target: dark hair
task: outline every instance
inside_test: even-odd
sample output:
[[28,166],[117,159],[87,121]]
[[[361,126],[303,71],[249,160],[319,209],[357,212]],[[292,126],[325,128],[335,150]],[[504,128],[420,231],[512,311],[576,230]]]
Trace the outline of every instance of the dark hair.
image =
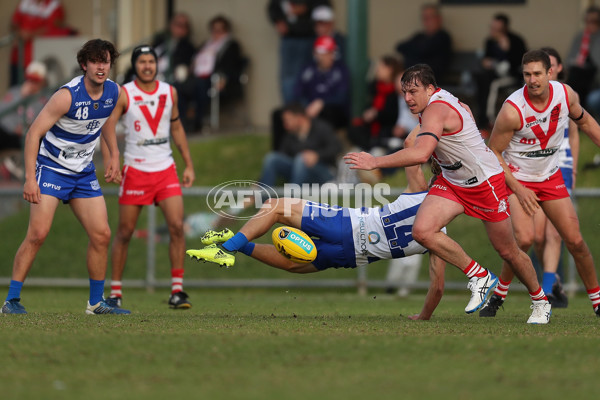
[[154,58],[155,62],[158,62],[158,58],[156,53],[153,47],[149,45],[145,44],[144,45],[140,45],[135,48],[132,52],[131,59],[131,67],[135,75],[139,76],[135,65],[137,60],[141,55],[146,54],[151,54]]
[[185,28],[187,32],[185,36],[187,38],[191,37],[192,31],[192,27],[190,23],[190,19],[189,15],[183,12],[176,12],[171,18],[168,24],[172,24],[175,20],[177,18],[182,18],[185,22]]
[[438,4],[432,3],[426,3],[421,6],[421,12],[427,9],[432,9],[435,11],[436,15],[440,16],[441,14],[440,8]]
[[[556,60],[558,65],[562,65],[562,60],[560,55],[557,50],[552,47],[544,47],[540,49],[545,52],[550,56],[554,57]],[[561,80],[564,78],[564,68],[557,76],[558,79]]]
[[[598,16],[600,19],[600,8],[596,6],[591,6],[586,9],[585,13],[586,17],[588,14],[597,14],[597,18]],[[600,22],[599,20],[598,22]]]
[[107,51],[109,55],[111,67],[114,65],[119,55],[119,53],[111,42],[100,39],[92,39],[84,44],[77,54],[77,61],[82,71],[84,71],[83,66],[88,62],[108,62]]
[[395,80],[397,76],[401,73],[404,68],[403,62],[399,57],[392,55],[385,55],[380,58],[381,62],[386,66],[391,69],[392,73],[392,80]]
[[302,104],[295,102],[292,103],[286,104],[282,109],[282,114],[286,112],[289,112],[295,115],[301,115],[306,116],[305,109],[302,105]]
[[132,68],[136,69],[135,68],[135,63],[138,57],[143,54],[151,54],[155,57],[155,61],[159,61],[156,53],[153,47],[149,45],[145,44],[135,47],[132,53],[131,58],[131,62]]
[[228,18],[222,15],[217,15],[210,20],[208,26],[211,31],[213,27],[213,26],[218,23],[222,23],[224,27],[227,32],[231,32],[231,23]]
[[562,60],[557,50],[552,47],[542,47],[541,50],[545,52],[550,56],[552,56],[556,58],[558,64],[562,64]]
[[541,49],[536,50],[532,50],[527,52],[523,55],[522,62],[522,66],[523,66],[532,62],[542,62],[547,72],[551,67],[551,62],[548,53]]
[[493,18],[495,20],[501,21],[503,24],[506,30],[508,30],[510,22],[510,21],[509,17],[506,14],[500,13],[496,14],[495,14]]
[[438,87],[436,82],[434,73],[430,66],[426,64],[417,64],[408,68],[404,73],[401,80],[403,88],[407,86],[412,85],[418,86],[421,85],[425,87],[429,85],[433,85],[434,89]]

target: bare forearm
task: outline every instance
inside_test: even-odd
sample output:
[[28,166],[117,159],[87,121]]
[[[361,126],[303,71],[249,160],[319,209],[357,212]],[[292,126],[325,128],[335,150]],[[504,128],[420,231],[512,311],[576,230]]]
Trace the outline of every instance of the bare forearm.
[[101,142],[100,140],[102,157],[107,160],[114,156],[119,157],[119,152],[116,137],[113,144],[110,143],[110,139],[107,138],[107,134],[102,133],[101,138]]
[[500,164],[504,171],[505,175],[506,185],[514,192],[516,189],[520,184],[517,180],[513,175],[503,157],[497,150],[493,149],[492,150],[497,157]]
[[581,124],[578,124],[579,129],[589,136],[596,146],[600,147],[600,127],[596,121],[591,115],[586,112],[583,120]]
[[416,147],[408,149],[403,149],[391,154],[374,158],[376,161],[377,168],[382,168],[403,167],[423,164],[423,163],[427,162],[432,153],[422,151]]
[[425,320],[429,319],[439,304],[443,295],[445,280],[445,268],[446,262],[436,255],[431,253],[429,255],[429,268],[430,284],[423,307],[418,319]]
[[186,167],[193,168],[193,164],[186,136],[180,121],[176,121],[178,122],[172,124],[171,130],[171,134],[176,147],[181,155]]
[[[104,142],[104,144],[109,153],[110,157],[119,157],[119,151],[115,132],[114,130],[102,131],[102,138],[101,142]],[[106,155],[103,153],[105,157]]]
[[30,134],[28,134],[25,139],[24,152],[25,174],[25,179],[35,179],[36,165],[37,156],[39,152],[40,138],[36,137],[35,138]]
[[573,170],[576,171],[577,169],[578,161],[580,146],[580,141],[578,127],[573,121],[570,121],[569,136],[569,142],[571,150],[573,161]]
[[193,164],[191,156],[189,149],[187,145],[183,145],[185,146],[177,146],[178,150],[180,153],[184,162],[185,166],[189,168],[193,168]]
[[443,295],[443,287],[439,288],[430,286],[426,296],[425,302],[421,311],[419,315],[419,319],[425,320],[429,320],[435,310],[439,304]]

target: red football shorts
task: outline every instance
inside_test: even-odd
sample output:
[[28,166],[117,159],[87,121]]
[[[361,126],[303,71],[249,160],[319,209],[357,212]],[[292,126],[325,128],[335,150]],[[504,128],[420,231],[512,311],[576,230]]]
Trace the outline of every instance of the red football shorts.
[[[559,168],[555,173],[545,180],[540,182],[535,182],[519,181],[523,186],[535,192],[540,201],[555,200],[561,199],[569,197],[569,194],[563,178],[561,170]],[[514,193],[508,187],[508,195]]]
[[125,164],[122,171],[122,181],[119,190],[119,204],[128,205],[148,205],[155,204],[167,198],[175,196],[181,196],[182,192],[176,169],[174,163],[170,167],[164,170],[155,172],[146,172],[138,170]]
[[507,188],[505,181],[504,171],[490,178],[475,187],[463,187],[451,184],[440,175],[429,190],[428,195],[440,196],[458,203],[464,207],[464,211],[466,215],[480,219],[484,221],[495,222],[502,221],[510,216]]

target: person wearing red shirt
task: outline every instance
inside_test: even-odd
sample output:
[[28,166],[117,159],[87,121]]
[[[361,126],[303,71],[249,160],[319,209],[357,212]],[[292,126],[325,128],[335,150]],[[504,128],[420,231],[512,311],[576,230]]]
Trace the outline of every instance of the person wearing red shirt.
[[[43,36],[58,36],[72,34],[72,30],[63,26],[65,15],[63,7],[60,0],[21,0],[14,12],[11,19],[11,30],[15,35],[16,39],[12,48],[10,66],[10,85],[13,86],[19,83],[19,69],[24,70],[32,60],[33,54],[33,41],[36,37]],[[19,55],[20,42],[22,42],[23,55]],[[19,64],[22,59],[22,65]]]

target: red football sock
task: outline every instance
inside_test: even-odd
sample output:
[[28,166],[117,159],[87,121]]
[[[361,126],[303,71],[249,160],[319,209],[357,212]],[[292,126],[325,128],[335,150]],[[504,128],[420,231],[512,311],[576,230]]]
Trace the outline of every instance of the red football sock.
[[171,294],[174,294],[183,291],[183,281],[184,269],[182,268],[173,268],[175,269],[171,269],[172,285],[172,289]]
[[595,311],[597,309],[596,308],[600,306],[600,286],[593,289],[587,290],[588,295],[593,305]]
[[506,282],[499,278],[499,281],[497,286],[495,290],[494,289],[494,294],[498,295],[499,296],[504,300],[506,298],[511,281]]
[[529,292],[529,293],[531,297],[532,301],[544,301],[542,300],[548,301],[548,300],[542,288],[540,286],[539,289],[537,291],[533,292]]
[[474,277],[481,278],[486,276],[488,272],[485,268],[481,267],[478,263],[473,260],[471,262],[463,271],[468,278],[470,279]]
[[111,281],[111,290],[110,297],[117,297],[121,298],[122,296],[122,282],[120,281],[113,281],[115,280]]

